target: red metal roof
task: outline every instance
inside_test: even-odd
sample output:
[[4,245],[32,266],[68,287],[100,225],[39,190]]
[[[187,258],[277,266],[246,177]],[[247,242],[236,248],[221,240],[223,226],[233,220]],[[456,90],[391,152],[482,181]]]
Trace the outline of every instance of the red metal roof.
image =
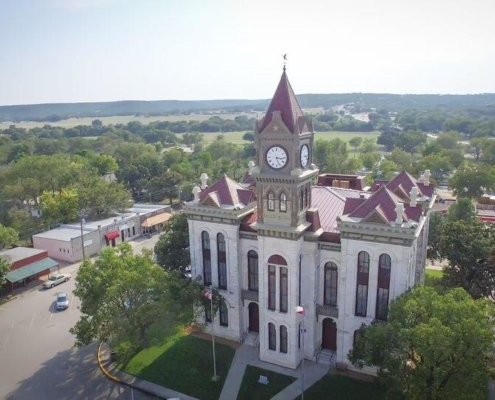
[[296,126],[298,132],[309,131],[306,122],[304,115],[288,79],[284,68],[282,76],[260,127],[260,132],[264,130],[271,121],[273,112],[280,111],[282,120],[289,130],[293,133],[296,131]]
[[385,186],[382,186],[375,192],[352,212],[348,215],[351,217],[364,218],[368,216],[371,212],[381,206],[381,211],[388,221],[390,222],[395,220],[396,216],[395,208],[397,203],[403,203],[403,200],[398,197]]
[[233,180],[226,175],[223,175],[217,182],[200,193],[200,202],[205,205],[230,206],[242,205],[246,206],[250,203],[255,200],[255,194],[250,190],[246,189],[238,183]]
[[316,186],[312,188],[311,196],[312,194],[311,208],[317,208],[321,227],[326,232],[337,232],[337,217],[343,214],[345,203],[345,198],[336,194],[332,189],[327,187]]

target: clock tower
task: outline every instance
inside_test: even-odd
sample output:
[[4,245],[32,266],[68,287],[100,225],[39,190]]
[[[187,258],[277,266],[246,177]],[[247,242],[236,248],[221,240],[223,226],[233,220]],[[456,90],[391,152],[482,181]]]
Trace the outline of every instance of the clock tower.
[[281,78],[264,118],[256,122],[255,133],[255,147],[257,151],[258,165],[252,175],[256,180],[257,202],[257,222],[253,226],[262,236],[273,236],[298,239],[309,225],[306,219],[306,213],[311,204],[311,187],[318,170],[312,162],[312,154],[314,135],[312,123],[304,115],[287,77],[285,66]]

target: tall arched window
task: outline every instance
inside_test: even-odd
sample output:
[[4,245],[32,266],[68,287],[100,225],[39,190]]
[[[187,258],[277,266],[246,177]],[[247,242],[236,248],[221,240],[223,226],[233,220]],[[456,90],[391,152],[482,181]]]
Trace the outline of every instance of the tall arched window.
[[309,190],[307,186],[305,189],[304,206],[305,208],[308,207],[309,195]]
[[389,290],[390,284],[391,262],[391,257],[387,254],[381,254],[379,258],[378,281],[377,290],[376,313],[375,319],[386,321],[388,312]]
[[225,290],[227,289],[227,278],[226,255],[226,247],[225,238],[223,234],[219,233],[217,236],[217,244],[218,266],[218,280],[219,288]]
[[286,313],[288,310],[288,269],[285,267],[280,267],[280,312],[282,312]]
[[202,239],[202,246],[203,268],[203,277],[204,285],[209,287],[212,283],[211,262],[210,238],[208,232],[203,231],[201,235]]
[[275,197],[273,191],[270,190],[268,193],[267,200],[267,207],[268,211],[274,211],[275,209],[275,203],[274,199]]
[[268,268],[268,307],[271,311],[276,309],[276,267],[273,265],[269,265]]
[[258,291],[258,277],[259,279],[258,270],[258,254],[254,251],[252,250],[248,252],[248,289],[251,291]]
[[283,353],[287,353],[288,341],[287,329],[285,326],[281,325],[280,328],[280,352]]
[[222,301],[219,308],[219,311],[220,325],[223,326],[227,327],[228,325],[228,309],[226,304],[225,301]]
[[356,303],[355,311],[355,315],[365,317],[367,314],[368,288],[369,274],[369,265],[370,261],[369,254],[363,251],[358,254],[357,273]]
[[338,278],[338,273],[337,266],[334,262],[329,262],[325,264],[324,287],[324,305],[331,306],[337,306],[337,300]]
[[287,210],[287,196],[285,192],[283,192],[280,194],[279,201],[279,208],[280,212],[286,212]]
[[269,323],[268,325],[269,343],[269,349],[272,350],[276,350],[276,331],[275,327],[273,323]]
[[300,189],[299,198],[299,209],[302,210],[304,206],[304,189],[302,188]]

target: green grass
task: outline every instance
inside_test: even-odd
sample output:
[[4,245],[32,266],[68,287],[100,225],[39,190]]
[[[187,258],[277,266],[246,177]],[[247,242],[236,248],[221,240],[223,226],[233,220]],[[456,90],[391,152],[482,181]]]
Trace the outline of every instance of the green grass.
[[219,398],[224,383],[234,355],[235,350],[225,345],[216,344],[217,373],[221,379],[215,383],[211,380],[213,373],[212,342],[192,336],[187,336],[181,332],[167,338],[165,343],[142,350],[123,367],[124,371],[140,378],[203,400],[215,400]]
[[441,270],[427,269],[426,268],[425,281],[425,286],[432,287],[434,287],[438,285],[438,281],[443,277],[443,273]]
[[[376,384],[359,381],[345,376],[333,375],[327,375],[317,382],[311,387],[305,391],[304,396],[305,400],[318,400],[322,399],[343,400],[359,400],[363,399],[370,400],[382,400],[385,396],[384,391]],[[297,399],[301,399],[300,395]]]
[[[252,399],[261,400],[268,400],[270,399],[297,379],[290,376],[280,374],[252,366],[248,365],[244,374],[243,380],[236,400],[248,400]],[[268,385],[265,385],[258,383],[260,375],[265,375],[268,379]]]

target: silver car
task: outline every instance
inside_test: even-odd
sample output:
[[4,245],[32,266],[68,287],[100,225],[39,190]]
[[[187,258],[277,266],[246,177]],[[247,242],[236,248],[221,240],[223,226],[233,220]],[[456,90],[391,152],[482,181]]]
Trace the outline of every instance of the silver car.
[[71,278],[71,274],[57,274],[59,275],[54,275],[50,277],[47,281],[43,283],[42,287],[45,289],[52,288],[55,286],[67,281]]
[[64,292],[61,292],[57,294],[56,305],[56,309],[59,310],[64,310],[68,308],[69,306],[69,299],[68,294]]

